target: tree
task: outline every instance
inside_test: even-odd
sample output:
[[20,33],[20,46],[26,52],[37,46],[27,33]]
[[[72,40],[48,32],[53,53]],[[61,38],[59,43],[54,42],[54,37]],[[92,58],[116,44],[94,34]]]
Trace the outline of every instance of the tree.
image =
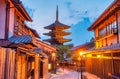
[[70,46],[68,45],[60,45],[55,47],[59,50],[57,56],[58,56],[58,60],[64,60],[65,58],[64,59],[64,54],[66,54],[66,58],[70,58],[72,54],[73,53],[69,50],[70,48]]
[[90,42],[94,42],[96,40],[92,37],[90,40]]

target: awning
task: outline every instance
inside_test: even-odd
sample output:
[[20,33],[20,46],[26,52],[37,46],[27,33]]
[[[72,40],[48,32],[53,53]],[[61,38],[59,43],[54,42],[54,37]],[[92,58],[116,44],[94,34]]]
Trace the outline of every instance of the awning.
[[10,43],[14,43],[14,44],[18,43],[31,44],[34,46],[36,46],[34,42],[34,37],[33,39],[32,35],[16,35],[18,36],[13,36],[8,39]]

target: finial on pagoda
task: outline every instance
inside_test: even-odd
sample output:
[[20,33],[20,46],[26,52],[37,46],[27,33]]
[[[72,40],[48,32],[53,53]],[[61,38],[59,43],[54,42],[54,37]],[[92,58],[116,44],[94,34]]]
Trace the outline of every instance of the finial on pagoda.
[[57,4],[56,16],[56,21],[58,21],[58,6]]

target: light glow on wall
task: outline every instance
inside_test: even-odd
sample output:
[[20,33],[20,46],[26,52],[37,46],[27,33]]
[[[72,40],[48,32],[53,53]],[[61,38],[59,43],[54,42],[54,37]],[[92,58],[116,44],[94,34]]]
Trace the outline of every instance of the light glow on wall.
[[87,57],[92,57],[92,54],[87,54]]
[[52,66],[51,68],[51,64],[48,64],[48,69],[51,70]]
[[100,58],[101,56],[102,55],[97,55],[97,58]]

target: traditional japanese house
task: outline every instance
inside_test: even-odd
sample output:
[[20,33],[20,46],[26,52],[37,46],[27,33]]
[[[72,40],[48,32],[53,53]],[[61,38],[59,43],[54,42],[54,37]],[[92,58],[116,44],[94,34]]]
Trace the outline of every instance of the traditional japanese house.
[[78,57],[80,52],[86,53],[87,51],[93,49],[94,47],[94,42],[87,42],[87,43],[76,46],[70,49],[72,52],[73,50],[73,56],[71,57],[74,57],[77,61],[78,59],[77,60]]
[[120,20],[120,0],[114,0],[114,1],[101,15],[88,29],[90,31],[94,31],[95,37],[95,49],[92,50],[88,52],[87,56],[86,65],[86,69],[87,71],[96,75],[102,79],[119,79],[120,77],[120,22],[119,24]]
[[[51,71],[53,71],[55,67],[56,70],[56,63],[53,62],[56,62],[56,58],[58,49],[54,47],[53,46],[46,43],[38,39],[37,38],[36,43],[38,47],[39,48],[43,50],[41,51],[45,53],[43,54],[42,52],[43,57],[40,58],[44,61],[41,61],[40,70],[41,71],[40,76],[41,78],[46,79],[48,78],[48,70]],[[51,55],[55,54],[55,59],[53,59],[53,56]],[[48,65],[52,66],[49,68]],[[46,63],[45,64],[45,62],[46,62]]]
[[[85,54],[89,51],[93,49],[94,49],[94,42],[87,42],[87,43],[76,46],[70,49],[72,51],[73,51],[72,57],[73,61],[75,64],[75,66],[78,66],[74,69],[80,70],[80,68],[79,64],[83,63],[82,64],[82,68],[83,66],[82,71],[85,71],[85,58],[86,60]],[[83,54],[81,58],[82,61],[80,63],[79,56],[80,58],[80,53],[82,53]]]
[[[32,21],[32,20],[19,0],[4,0],[6,1],[1,1],[1,12],[2,14],[6,14],[5,16],[1,15],[1,27],[3,28],[0,30],[4,32],[0,32],[1,36],[1,46],[3,46],[7,48],[11,48],[11,51],[15,50],[13,51],[17,52],[13,54],[14,57],[15,55],[15,59],[14,62],[11,62],[9,57],[10,55],[11,57],[12,53],[8,55],[9,54],[6,54],[5,67],[5,74],[4,78],[6,79],[13,78],[13,77],[14,76],[15,79],[22,79],[31,78],[29,77],[38,79],[38,77],[39,69],[38,71],[39,63],[36,61],[39,61],[39,57],[37,53],[34,51],[33,50],[35,46],[36,48],[35,42],[35,38],[39,38],[39,36],[36,31],[28,27],[25,23],[25,21]],[[8,72],[8,71],[10,68],[10,63],[14,66],[14,70],[13,72],[12,70]],[[11,76],[11,78],[9,74],[12,71],[13,73],[15,75]],[[5,44],[6,40],[9,43]],[[34,74],[35,73],[37,74]]]
[[56,17],[56,21],[52,24],[43,28],[50,30],[52,30],[48,33],[44,33],[44,35],[50,36],[50,39],[43,40],[45,41],[48,42],[52,45],[62,45],[66,42],[72,41],[70,40],[72,39],[67,39],[62,37],[72,34],[69,32],[68,32],[63,31],[70,28],[70,26],[69,26],[59,22],[58,17],[58,7],[57,5]]
[[[47,69],[48,58],[47,54],[43,53],[46,51],[49,51],[56,52],[56,48],[53,47],[49,45],[47,45],[44,47],[45,46],[42,44],[39,45],[43,45],[41,48],[37,43],[38,42],[36,39],[36,38],[40,38],[37,32],[33,29],[27,26],[28,25],[24,22],[28,21],[31,22],[32,20],[28,13],[27,13],[25,9],[21,3],[20,0],[1,0],[0,3],[0,40],[0,51],[2,52],[0,55],[0,79],[40,79],[40,78],[44,79],[48,79],[47,74],[48,76]],[[45,73],[46,73],[44,77],[42,76],[41,78],[40,74],[44,72],[42,71],[46,71]],[[44,63],[46,68],[41,68],[41,64],[42,64]],[[54,48],[52,49],[48,49],[49,47]]]

